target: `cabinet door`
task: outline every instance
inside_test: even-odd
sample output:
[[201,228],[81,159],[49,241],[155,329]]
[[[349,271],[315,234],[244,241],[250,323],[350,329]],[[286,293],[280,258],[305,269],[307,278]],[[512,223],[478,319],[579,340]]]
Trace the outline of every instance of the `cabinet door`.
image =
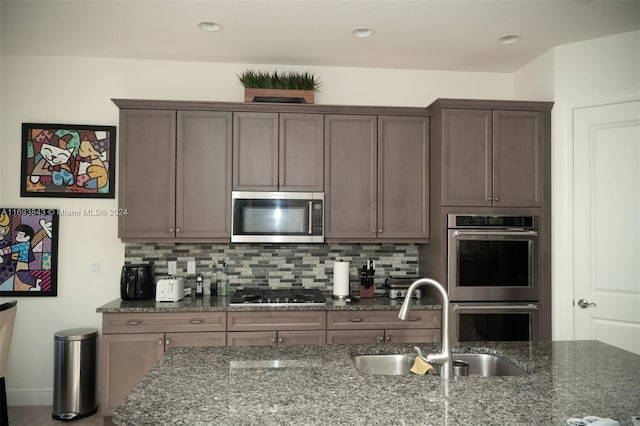
[[384,117],[380,116],[378,120],[378,200],[377,235],[379,239],[427,239],[429,235],[429,162],[428,117]]
[[440,330],[436,329],[406,329],[402,330],[385,330],[385,342],[398,344],[411,343],[432,343],[440,341]]
[[493,111],[493,192],[494,206],[505,207],[540,207],[542,203],[542,192],[543,186],[542,173],[543,169],[542,128],[542,113],[535,111]]
[[230,237],[230,222],[232,137],[232,114],[228,112],[188,111],[179,111],[177,118],[177,133],[176,238],[213,240],[217,238],[228,241]]
[[119,237],[124,239],[173,238],[175,233],[175,154],[176,112],[169,110],[120,110],[119,171],[119,207],[128,213],[119,217]]
[[238,112],[233,114],[233,190],[255,190],[278,191],[278,113],[256,113]]
[[380,343],[384,342],[384,330],[329,330],[327,333],[327,344],[357,344]]
[[102,375],[101,412],[102,416],[110,416],[142,378],[160,358],[164,352],[164,334],[159,333],[151,334],[107,334],[102,336]]
[[442,113],[442,132],[441,136],[442,150],[442,206],[492,206],[492,171],[493,167],[492,146],[492,110],[457,109],[444,109]]
[[273,345],[277,344],[277,331],[249,331],[245,332],[227,332],[227,346],[244,346],[267,345]]
[[165,350],[171,347],[183,347],[206,346],[226,346],[226,332],[194,332],[192,333],[165,333]]
[[278,345],[317,345],[326,343],[326,335],[325,331],[278,331],[278,336],[277,341]]
[[337,115],[326,115],[325,121],[325,238],[360,240],[376,238],[377,232],[377,123],[377,116]]
[[279,117],[279,191],[323,191],[324,185],[324,141],[323,114],[289,114],[281,113]]

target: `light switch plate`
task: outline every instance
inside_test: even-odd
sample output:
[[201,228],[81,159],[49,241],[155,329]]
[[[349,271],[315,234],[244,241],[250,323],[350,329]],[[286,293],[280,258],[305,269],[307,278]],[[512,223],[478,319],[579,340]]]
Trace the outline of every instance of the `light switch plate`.
[[188,261],[187,264],[187,274],[194,275],[196,272],[196,262],[194,261]]
[[168,264],[168,274],[171,276],[173,276],[177,274],[177,262],[175,261],[169,261]]

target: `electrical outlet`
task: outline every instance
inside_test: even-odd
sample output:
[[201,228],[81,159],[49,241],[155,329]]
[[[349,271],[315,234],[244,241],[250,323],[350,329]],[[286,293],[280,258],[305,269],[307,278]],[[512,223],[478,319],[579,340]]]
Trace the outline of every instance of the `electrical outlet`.
[[100,273],[100,266],[99,262],[95,261],[91,263],[90,270],[90,274],[93,275],[99,275]]
[[177,273],[177,262],[175,261],[169,261],[168,264],[168,274],[171,276],[175,276]]
[[188,261],[187,264],[187,274],[194,275],[196,272],[196,262],[194,261]]

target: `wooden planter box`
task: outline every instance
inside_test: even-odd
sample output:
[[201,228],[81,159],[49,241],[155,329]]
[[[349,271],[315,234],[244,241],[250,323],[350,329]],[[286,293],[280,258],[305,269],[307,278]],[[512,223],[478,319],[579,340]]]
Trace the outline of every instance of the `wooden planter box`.
[[315,92],[312,90],[292,90],[270,89],[245,88],[245,102],[282,102],[301,103],[314,104],[314,96]]

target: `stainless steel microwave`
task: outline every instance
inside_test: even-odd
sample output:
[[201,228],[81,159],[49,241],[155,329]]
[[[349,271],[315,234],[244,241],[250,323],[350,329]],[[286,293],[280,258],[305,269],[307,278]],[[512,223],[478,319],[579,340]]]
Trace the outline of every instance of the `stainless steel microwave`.
[[232,231],[231,242],[250,243],[324,243],[324,193],[312,192],[258,192],[232,191]]

